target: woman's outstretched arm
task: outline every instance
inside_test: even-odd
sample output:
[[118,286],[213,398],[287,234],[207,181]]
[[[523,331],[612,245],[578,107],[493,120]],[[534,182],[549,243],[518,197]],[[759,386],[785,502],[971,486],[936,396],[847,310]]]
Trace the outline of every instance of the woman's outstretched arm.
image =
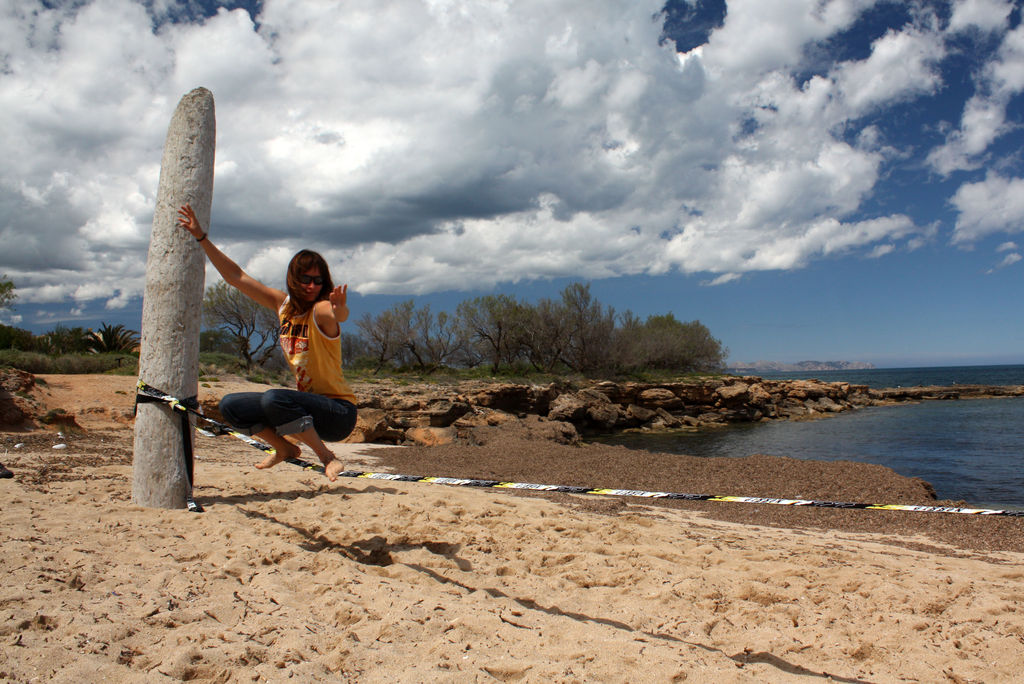
[[282,291],[265,285],[247,274],[232,260],[220,251],[209,239],[207,233],[203,231],[199,221],[190,205],[186,203],[179,211],[178,224],[199,242],[210,261],[226,282],[261,305],[277,311],[286,298],[286,294]]

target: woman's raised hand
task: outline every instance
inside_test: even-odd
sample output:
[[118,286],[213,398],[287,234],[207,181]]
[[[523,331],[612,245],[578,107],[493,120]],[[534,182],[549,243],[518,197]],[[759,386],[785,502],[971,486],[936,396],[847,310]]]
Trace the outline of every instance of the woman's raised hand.
[[200,223],[193,210],[190,204],[185,204],[178,211],[179,216],[178,221],[179,225],[190,233],[195,239],[199,240],[205,236],[202,230]]
[[333,288],[329,295],[329,300],[333,308],[341,308],[347,306],[347,284]]

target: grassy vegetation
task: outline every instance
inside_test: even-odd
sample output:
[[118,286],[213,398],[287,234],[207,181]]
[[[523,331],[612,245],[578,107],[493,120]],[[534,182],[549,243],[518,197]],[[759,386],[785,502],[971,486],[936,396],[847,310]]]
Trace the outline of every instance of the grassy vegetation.
[[[627,373],[583,374],[570,372],[560,373],[540,372],[525,364],[509,367],[502,367],[495,374],[488,365],[469,368],[440,368],[426,375],[416,368],[387,368],[374,373],[373,363],[357,361],[345,369],[346,378],[352,382],[374,383],[385,380],[400,383],[424,383],[442,385],[474,380],[520,384],[541,384],[558,383],[578,385],[597,380],[656,383],[690,380],[716,374],[702,373],[681,373],[662,370],[635,371]],[[93,374],[138,375],[138,355],[125,353],[52,355],[15,350],[0,350],[0,367],[12,367],[35,374]],[[287,368],[262,368],[246,369],[241,359],[233,354],[218,352],[202,352],[199,358],[199,379],[204,382],[215,382],[227,376],[238,376],[252,382],[291,387],[295,380]]]
[[199,380],[206,382],[214,382],[218,379],[229,375],[240,376],[251,382],[285,386],[293,385],[294,381],[290,372],[286,369],[269,369],[261,367],[246,369],[242,359],[234,355],[221,352],[201,352],[199,358]]
[[42,353],[7,349],[0,351],[0,367],[11,367],[35,374],[100,374],[135,375],[138,371],[138,355],[126,353],[92,354],[72,354],[50,355]]

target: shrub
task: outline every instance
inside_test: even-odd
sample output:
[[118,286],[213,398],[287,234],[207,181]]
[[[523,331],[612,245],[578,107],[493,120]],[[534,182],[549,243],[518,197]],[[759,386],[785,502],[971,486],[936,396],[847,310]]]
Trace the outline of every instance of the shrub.
[[71,354],[52,356],[40,353],[15,350],[0,350],[0,366],[12,367],[35,374],[95,374],[108,373],[130,375],[137,373],[138,359],[132,354]]

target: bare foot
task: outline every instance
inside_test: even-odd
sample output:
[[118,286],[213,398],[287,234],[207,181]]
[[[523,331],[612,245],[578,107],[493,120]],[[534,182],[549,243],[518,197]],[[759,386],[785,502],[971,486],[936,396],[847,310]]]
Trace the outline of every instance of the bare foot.
[[344,469],[343,463],[338,458],[333,458],[324,465],[325,473],[324,473],[329,480],[333,482],[337,480],[338,476]]
[[301,452],[300,448],[293,444],[286,442],[288,448],[277,448],[275,454],[268,455],[264,460],[255,466],[258,469],[268,469],[290,458],[297,458]]

